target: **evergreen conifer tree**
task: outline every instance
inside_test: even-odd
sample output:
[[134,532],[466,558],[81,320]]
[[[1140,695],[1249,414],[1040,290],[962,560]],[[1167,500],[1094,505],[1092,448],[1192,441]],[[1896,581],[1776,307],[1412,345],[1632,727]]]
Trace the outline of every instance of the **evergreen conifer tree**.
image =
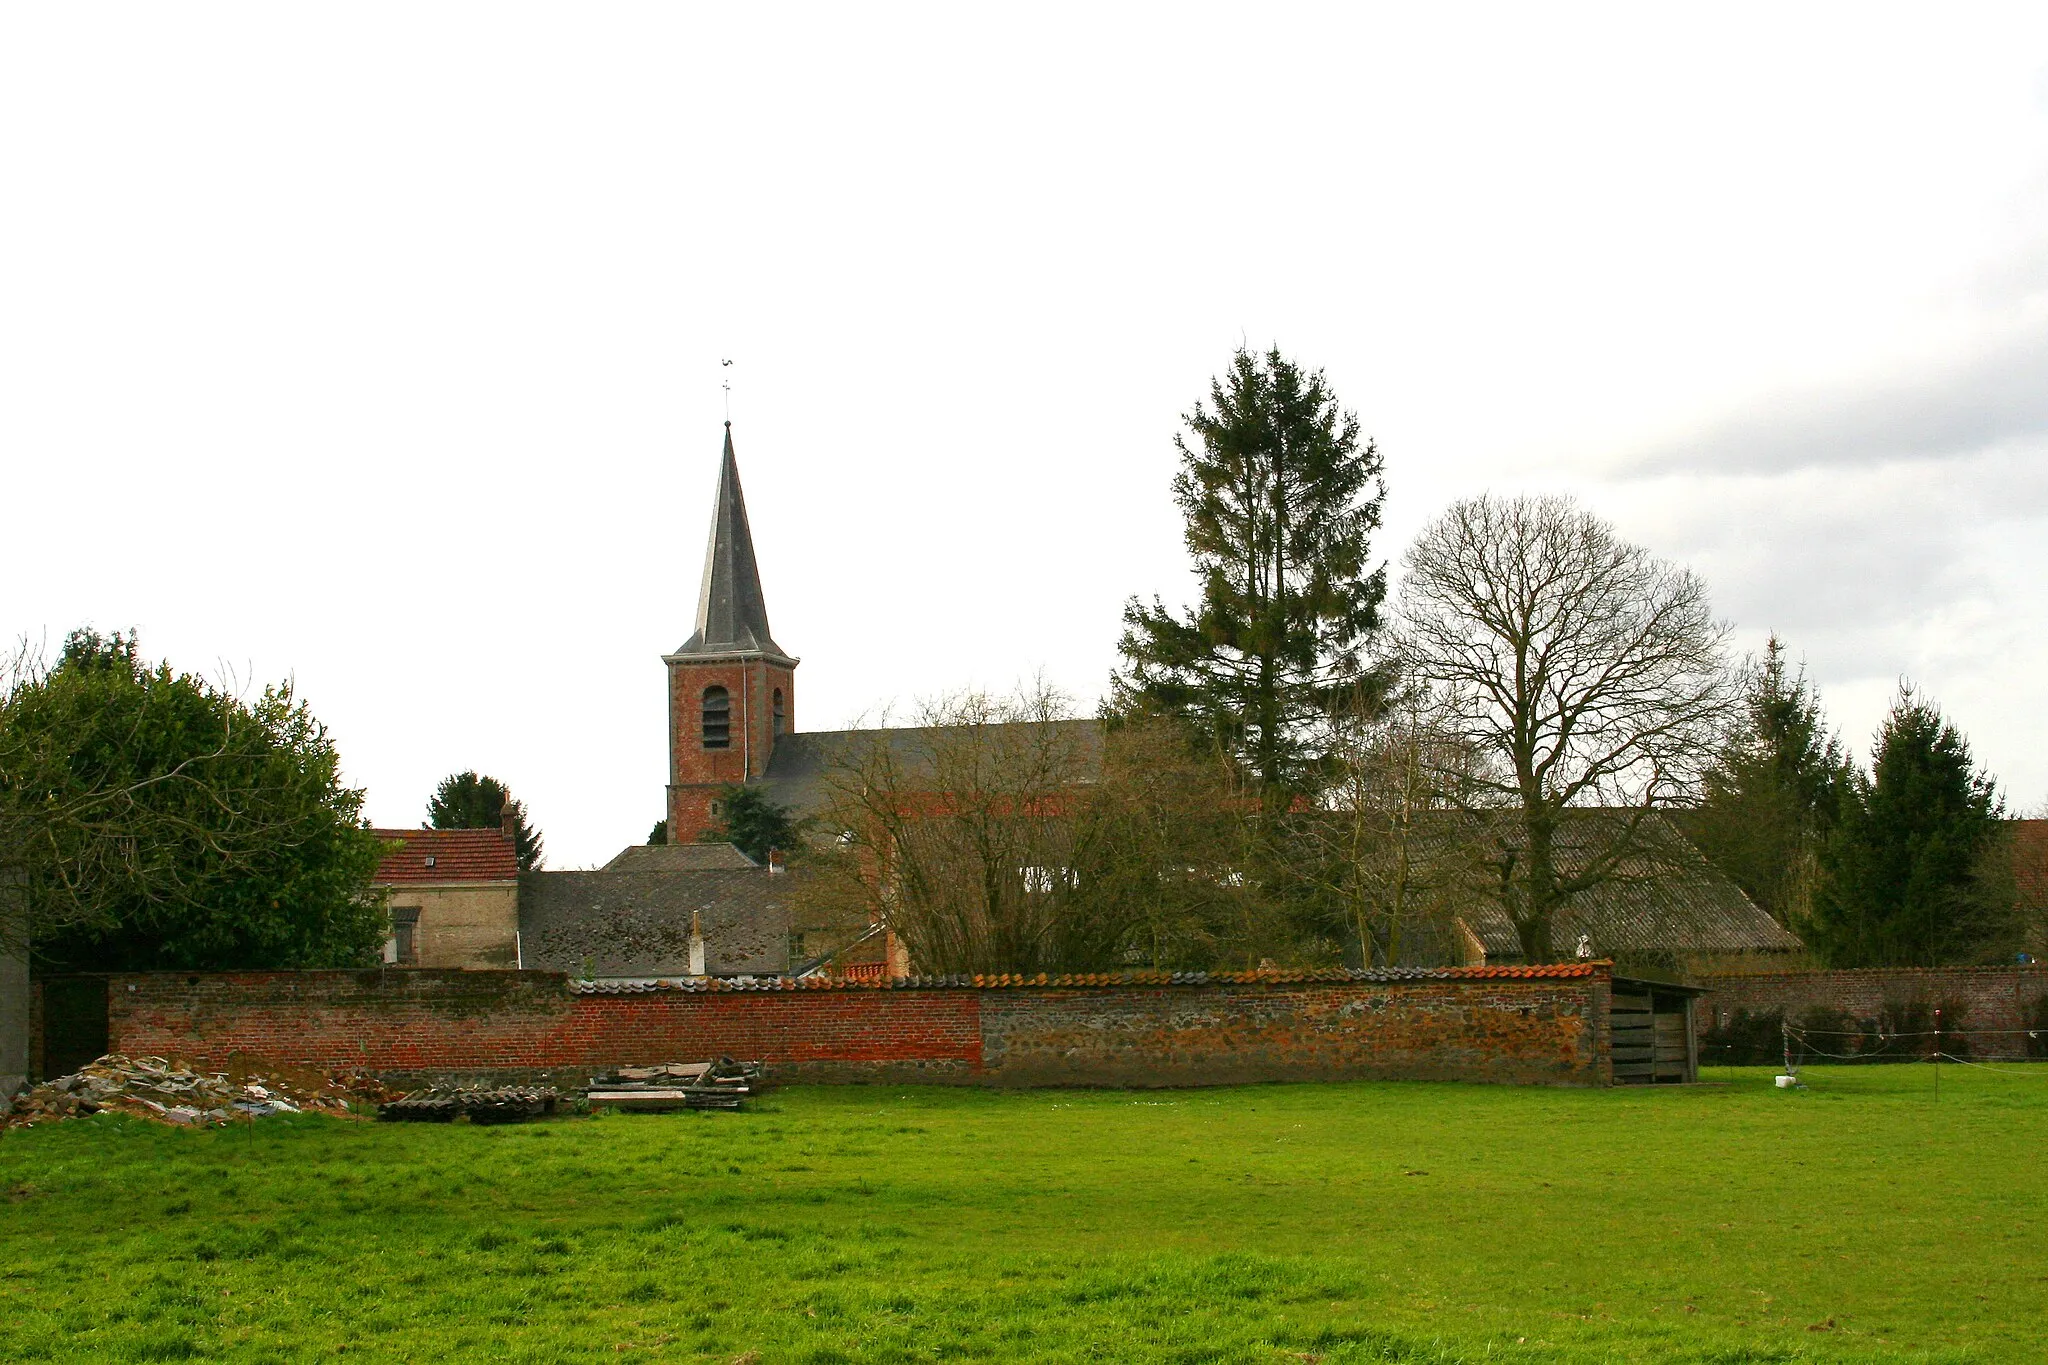
[[512,797],[507,787],[497,779],[469,770],[442,779],[429,803],[429,827],[440,830],[501,828],[504,809],[509,804],[516,818],[515,845],[520,872],[534,871],[544,863],[543,837],[530,824],[525,803]]
[[1739,713],[1714,764],[1705,775],[1703,800],[1687,827],[1704,854],[1781,924],[1792,926],[1810,916],[1820,847],[1833,826],[1851,771],[1839,740],[1827,731],[1818,699],[1801,670],[1788,669],[1781,640],[1770,637],[1763,657],[1745,672]]
[[1182,466],[1173,487],[1186,521],[1185,540],[1201,583],[1200,603],[1187,615],[1133,598],[1126,605],[1120,649],[1125,663],[1113,679],[1115,707],[1182,717],[1229,752],[1263,785],[1270,806],[1308,785],[1314,769],[1312,735],[1334,698],[1362,674],[1361,646],[1378,621],[1386,586],[1384,567],[1369,567],[1370,537],[1379,526],[1384,495],[1381,457],[1353,414],[1341,410],[1321,371],[1308,372],[1273,348],[1260,356],[1243,350],[1184,420],[1194,439],[1175,435]]
[[703,832],[698,842],[720,843],[729,842],[758,863],[765,863],[771,850],[787,852],[795,847],[799,833],[789,810],[776,802],[760,788],[729,784],[721,790],[718,800],[719,823]]
[[1988,960],[2004,955],[2016,925],[2012,876],[2004,841],[2003,804],[1990,777],[1974,766],[1966,739],[1933,706],[1903,687],[1878,735],[1869,776],[1855,775],[1822,858],[1824,875],[1804,937],[1832,967],[1930,966]]

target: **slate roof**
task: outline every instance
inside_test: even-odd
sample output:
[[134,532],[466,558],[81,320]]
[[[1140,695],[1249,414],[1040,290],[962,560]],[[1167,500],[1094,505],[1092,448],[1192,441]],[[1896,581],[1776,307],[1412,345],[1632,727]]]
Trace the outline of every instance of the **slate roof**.
[[731,424],[727,421],[720,473],[695,625],[695,633],[667,659],[695,656],[765,655],[793,665],[794,661],[772,639],[732,441]]
[[[1804,947],[1801,939],[1780,925],[1705,859],[1664,814],[1651,814],[1643,835],[1655,852],[1625,859],[1615,869],[1615,878],[1579,894],[1552,920],[1551,947],[1559,956],[1574,952],[1579,935],[1587,935],[1592,953],[1600,957],[1652,954],[1705,955],[1794,952]],[[1456,899],[1456,915],[1484,949],[1488,962],[1518,962],[1522,956],[1521,942],[1504,910],[1475,889]],[[1559,832],[1557,857],[1560,870],[1568,874],[1584,865],[1589,849],[1598,845],[1598,823],[1626,818],[1622,811],[1590,809],[1571,811]],[[1513,821],[1506,813],[1490,820],[1444,813],[1427,841],[1435,857],[1458,837],[1471,838],[1473,824],[1492,826],[1478,835],[1482,847],[1512,840]],[[1412,951],[1456,958],[1459,946],[1446,926],[1422,927]]]
[[835,764],[864,761],[867,746],[884,745],[888,761],[914,790],[919,788],[920,779],[934,783],[934,746],[942,739],[951,744],[976,728],[993,743],[1001,743],[1031,726],[1043,724],[1053,727],[1055,741],[1073,746],[1077,769],[1092,781],[1100,775],[1103,759],[1102,723],[1092,718],[1047,722],[1023,722],[972,727],[896,727],[791,733],[778,737],[762,782],[771,798],[801,818],[817,813],[831,803]]
[[760,866],[731,843],[696,843],[692,844],[647,845],[628,846],[603,866],[605,871],[732,870],[752,869]]
[[571,982],[571,989],[588,994],[627,994],[660,991],[760,991],[958,989],[1094,989],[1140,987],[1193,987],[1229,984],[1277,986],[1353,982],[1376,983],[1585,979],[1611,971],[1612,962],[1588,961],[1530,966],[1268,969],[1234,972],[1137,971],[1118,973],[913,976],[886,978],[756,976],[733,979],[659,979]]
[[425,884],[472,882],[511,882],[519,876],[516,846],[496,828],[481,830],[373,829],[378,839],[401,844],[385,852],[372,879],[372,885]]
[[690,969],[689,943],[693,913],[698,917],[706,948],[706,971],[713,973],[773,973],[788,968],[790,921],[789,877],[754,866],[745,869],[537,872],[521,876],[519,898],[522,960],[525,967],[605,977],[639,978],[687,975]]

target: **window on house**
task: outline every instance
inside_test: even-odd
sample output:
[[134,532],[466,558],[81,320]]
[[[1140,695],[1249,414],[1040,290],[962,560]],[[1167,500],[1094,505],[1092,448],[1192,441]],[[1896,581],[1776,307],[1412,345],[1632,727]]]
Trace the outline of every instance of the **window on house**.
[[392,907],[392,935],[385,945],[384,960],[391,965],[417,965],[418,959],[417,943],[418,907]]
[[785,710],[784,695],[782,689],[778,688],[773,691],[772,698],[772,720],[773,734],[778,736],[783,733],[785,725]]
[[704,690],[702,702],[701,739],[703,749],[724,749],[730,747],[730,700],[727,688],[712,686]]

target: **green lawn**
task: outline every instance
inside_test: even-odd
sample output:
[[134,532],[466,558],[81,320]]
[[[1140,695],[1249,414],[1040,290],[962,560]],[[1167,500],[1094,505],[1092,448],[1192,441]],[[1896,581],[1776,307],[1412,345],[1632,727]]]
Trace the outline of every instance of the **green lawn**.
[[308,1117],[200,1133],[102,1117],[0,1136],[0,1356],[63,1359],[618,1359],[621,1354],[726,1361],[1092,1360],[1199,1361],[2048,1360],[2048,1065],[2002,1072],[1944,1067],[1938,1104],[1925,1066],[1813,1071],[1808,1092],[1775,1092],[1764,1070],[1718,1072],[1697,1089],[1579,1091],[1423,1084],[1308,1085],[1200,1091],[996,1093],[886,1087],[783,1089],[743,1114],[608,1116],[511,1127],[380,1125]]

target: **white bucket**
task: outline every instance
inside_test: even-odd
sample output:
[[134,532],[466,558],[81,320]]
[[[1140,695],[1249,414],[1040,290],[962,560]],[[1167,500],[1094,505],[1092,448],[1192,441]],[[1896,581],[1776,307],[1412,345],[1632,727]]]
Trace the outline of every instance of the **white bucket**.
[[1783,1089],[1792,1088],[1798,1084],[1797,1076],[1784,1074],[1774,1077],[1777,1088]]

